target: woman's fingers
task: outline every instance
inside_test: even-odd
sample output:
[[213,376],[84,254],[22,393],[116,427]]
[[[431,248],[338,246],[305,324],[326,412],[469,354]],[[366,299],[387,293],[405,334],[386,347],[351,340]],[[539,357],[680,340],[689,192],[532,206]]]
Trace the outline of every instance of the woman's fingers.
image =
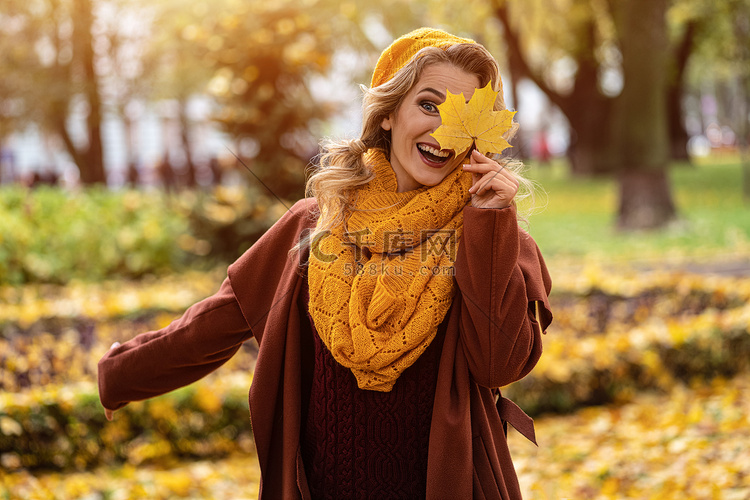
[[487,157],[476,151],[473,151],[471,157],[471,162],[463,165],[464,170],[469,171],[475,174],[484,174],[490,172],[494,172],[510,180],[515,181],[515,176],[503,166],[502,166],[497,162]]
[[509,180],[495,172],[489,172],[478,180],[470,190],[471,193],[480,196],[490,191],[495,191],[498,195],[506,193],[513,193],[514,196],[517,189],[517,186]]
[[[105,408],[104,410],[106,419],[111,422],[113,419],[114,410],[112,410]],[[120,346],[121,345],[120,343],[116,341],[111,345],[110,350]]]
[[468,190],[472,195],[472,206],[486,208],[504,208],[511,204],[519,188],[519,183],[514,173],[498,163],[476,151],[471,154],[471,162],[463,166],[464,170],[472,173],[472,187]]
[[498,165],[496,169],[491,168],[487,169],[486,173],[474,172],[474,182],[470,191],[474,194],[482,194],[489,189],[501,189],[504,187],[512,188],[517,188],[518,182],[512,174],[507,172],[505,168]]

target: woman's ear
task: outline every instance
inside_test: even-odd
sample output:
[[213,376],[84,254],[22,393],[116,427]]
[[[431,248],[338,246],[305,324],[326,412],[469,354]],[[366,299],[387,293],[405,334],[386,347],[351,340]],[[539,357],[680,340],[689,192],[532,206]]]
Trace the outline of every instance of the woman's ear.
[[388,117],[384,118],[382,122],[381,123],[381,128],[386,131],[390,131],[392,127],[391,120],[391,116],[389,115]]

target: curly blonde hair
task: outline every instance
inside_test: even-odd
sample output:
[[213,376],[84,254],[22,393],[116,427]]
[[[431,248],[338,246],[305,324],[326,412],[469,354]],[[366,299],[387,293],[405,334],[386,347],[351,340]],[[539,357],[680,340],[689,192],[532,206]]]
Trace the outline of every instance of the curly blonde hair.
[[[418,81],[426,67],[441,63],[448,63],[479,78],[481,88],[490,82],[499,94],[494,106],[495,111],[506,109],[503,97],[501,80],[497,63],[488,50],[478,43],[461,43],[444,48],[426,47],[421,50],[388,81],[374,88],[361,87],[364,93],[362,110],[363,120],[362,129],[359,139],[329,140],[321,143],[322,153],[319,158],[319,165],[307,181],[306,188],[307,195],[316,198],[320,214],[319,226],[310,234],[308,240],[312,240],[318,235],[345,222],[348,216],[355,210],[356,194],[358,189],[373,179],[374,171],[364,162],[364,154],[371,149],[381,149],[389,158],[390,154],[390,132],[381,127],[382,121],[398,110],[405,96]],[[516,198],[529,196],[532,192],[531,185],[521,174],[523,163],[510,158],[495,158],[518,178],[521,188]],[[519,125],[515,124],[507,135],[509,140],[515,133]]]

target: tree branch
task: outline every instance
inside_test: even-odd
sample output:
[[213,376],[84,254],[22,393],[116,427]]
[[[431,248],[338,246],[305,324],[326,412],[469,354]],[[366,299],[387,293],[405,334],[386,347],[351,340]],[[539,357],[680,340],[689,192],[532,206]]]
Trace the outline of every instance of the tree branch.
[[546,84],[541,76],[531,68],[523,54],[518,33],[514,31],[511,25],[507,4],[501,0],[494,0],[494,7],[495,17],[500,21],[503,26],[503,32],[504,38],[508,47],[509,57],[523,75],[531,80],[547,95],[551,102],[563,110],[567,109],[570,103],[566,97],[561,95]]
[[674,65],[675,73],[673,74],[674,82],[682,82],[687,63],[694,48],[694,44],[698,29],[700,25],[700,21],[696,19],[692,19],[687,23],[684,34],[677,44],[674,51]]
[[68,153],[80,171],[83,164],[84,164],[82,156],[80,152],[72,140],[65,124],[65,115],[56,115],[53,119],[53,129],[58,133],[62,140]]
[[61,116],[55,116],[53,119],[53,129],[60,136],[67,151],[71,158],[79,169],[83,163],[83,155],[72,139],[66,126],[64,114]]

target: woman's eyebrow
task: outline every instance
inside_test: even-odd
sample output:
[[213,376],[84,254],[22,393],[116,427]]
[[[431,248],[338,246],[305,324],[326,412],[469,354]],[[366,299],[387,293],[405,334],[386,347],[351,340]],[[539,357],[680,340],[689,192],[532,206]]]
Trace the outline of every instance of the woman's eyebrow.
[[444,101],[446,99],[446,95],[443,93],[431,87],[426,87],[420,91],[420,93],[425,92],[429,92],[433,94],[439,98]]

